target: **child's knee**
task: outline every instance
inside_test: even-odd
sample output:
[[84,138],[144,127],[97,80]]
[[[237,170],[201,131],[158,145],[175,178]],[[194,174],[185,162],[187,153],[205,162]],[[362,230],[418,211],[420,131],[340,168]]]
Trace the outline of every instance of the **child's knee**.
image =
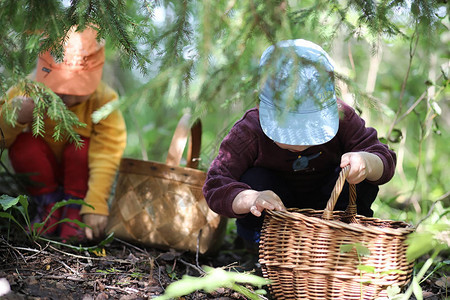
[[48,146],[44,140],[38,137],[34,137],[31,132],[26,132],[19,134],[14,142],[10,147],[8,152],[9,156],[12,161],[21,160],[28,158],[33,158],[47,152],[49,150],[50,150]]
[[237,233],[244,241],[251,243],[259,243],[262,225],[262,217],[260,221],[256,219],[247,216],[241,219],[237,219],[236,221]]
[[78,146],[74,143],[68,143],[65,147],[63,151],[63,159],[65,162],[72,161],[79,163],[84,162],[87,164],[88,156],[89,140],[90,139],[85,137],[81,137],[82,141],[82,143],[81,147],[76,147]]
[[273,189],[274,184],[277,180],[277,177],[273,173],[273,172],[268,169],[260,167],[252,167],[245,172],[241,177],[240,181],[249,185],[252,189],[260,191],[269,189]]

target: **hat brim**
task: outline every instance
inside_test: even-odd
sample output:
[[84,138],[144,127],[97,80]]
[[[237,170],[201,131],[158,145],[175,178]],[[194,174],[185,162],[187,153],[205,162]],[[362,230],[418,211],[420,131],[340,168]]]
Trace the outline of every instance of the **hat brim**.
[[314,112],[303,113],[290,111],[282,112],[274,106],[269,104],[264,101],[260,101],[259,110],[260,121],[263,132],[271,139],[276,142],[289,145],[306,145],[310,146],[323,144],[331,140],[337,133],[339,125],[339,120],[337,103],[335,97],[333,97],[334,101],[329,101],[327,106]]
[[93,69],[89,70],[71,70],[60,68],[56,68],[50,63],[47,61],[54,61],[43,57],[39,57],[38,60],[36,74],[36,81],[44,83],[48,87],[55,93],[60,94],[82,96],[93,94],[101,81],[103,68],[103,64],[99,65]]

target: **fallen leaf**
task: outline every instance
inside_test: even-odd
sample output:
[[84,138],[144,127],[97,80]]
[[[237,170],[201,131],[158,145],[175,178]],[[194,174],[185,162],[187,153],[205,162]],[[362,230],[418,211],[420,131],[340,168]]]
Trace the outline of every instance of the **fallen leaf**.
[[450,287],[450,277],[442,277],[436,281],[435,284],[442,288],[446,288]]
[[423,291],[422,295],[423,297],[423,299],[432,298],[430,297],[437,295],[433,293],[428,291]]
[[105,247],[104,249],[103,247],[100,251],[99,249],[93,250],[93,252],[94,254],[99,257],[105,257],[106,255]]

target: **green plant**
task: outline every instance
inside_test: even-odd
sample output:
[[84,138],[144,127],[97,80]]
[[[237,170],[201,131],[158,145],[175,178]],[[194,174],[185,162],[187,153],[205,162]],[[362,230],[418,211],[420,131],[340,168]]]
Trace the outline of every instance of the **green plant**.
[[360,284],[360,296],[362,300],[363,294],[363,288],[362,275],[363,271],[370,273],[374,273],[375,272],[375,268],[371,266],[363,265],[362,265],[361,261],[361,257],[366,257],[370,255],[370,250],[366,247],[359,243],[354,243],[350,244],[342,244],[340,247],[340,252],[345,253],[353,251],[354,248],[356,252],[358,260],[358,265],[357,267],[360,272],[361,283]]
[[[54,205],[47,217],[41,222],[32,223],[29,210],[28,196],[20,195],[17,197],[13,197],[6,195],[0,195],[0,204],[2,207],[3,211],[0,211],[0,217],[5,218],[15,223],[19,228],[25,232],[30,241],[43,240],[48,240],[43,237],[48,230],[61,223],[68,222],[74,223],[83,228],[88,226],[78,220],[74,220],[67,218],[62,219],[46,228],[45,226],[54,212],[65,205],[74,204],[91,206],[82,200],[71,199],[58,202]],[[13,211],[18,212],[24,222],[19,222],[14,215]]]
[[[410,285],[404,294],[400,294],[392,299],[408,300],[412,294],[419,300],[423,299],[422,293],[422,289],[420,285],[424,280],[430,276],[442,266],[446,264],[445,262],[442,263],[437,261],[439,254],[446,249],[448,251],[450,247],[450,223],[444,223],[430,224],[423,226],[423,228],[411,234],[407,241],[409,245],[407,252],[407,256],[408,260],[414,260],[425,255],[430,252],[432,253],[422,266],[417,274],[413,278]],[[435,266],[427,276],[425,276],[426,273],[434,264]],[[448,208],[444,215],[448,214]]]
[[41,236],[39,239],[47,242],[61,246],[75,250],[79,252],[87,251],[94,254],[98,256],[104,256],[105,250],[105,246],[113,241],[114,237],[114,233],[111,233],[103,240],[96,245],[92,246],[85,246],[77,245],[77,246],[59,242],[57,241],[51,240]]
[[98,270],[95,272],[100,273],[101,273],[106,275],[120,273],[123,271],[114,268],[113,266],[112,268],[111,268],[104,270]]
[[134,271],[134,272],[130,274],[131,279],[132,278],[138,279],[140,280],[143,276],[144,278],[145,274],[138,271]]
[[166,271],[169,277],[173,280],[178,280],[179,278],[178,279],[177,274],[174,269],[175,268],[172,268],[168,265],[166,265]]
[[[423,299],[422,289],[421,284],[428,278],[442,268],[446,267],[450,264],[449,260],[440,261],[439,255],[443,252],[448,252],[450,249],[450,223],[447,217],[450,211],[448,208],[443,208],[439,202],[430,209],[428,216],[419,221],[415,232],[410,234],[406,242],[408,243],[407,258],[410,261],[416,261],[415,267],[418,271],[414,275],[409,286],[404,293],[400,293],[400,289],[394,289],[388,290],[389,299],[394,300],[409,300],[412,294],[419,300]],[[416,262],[420,258],[426,259],[423,263]],[[437,212],[433,211],[433,207],[438,207]]]
[[[360,297],[363,298],[363,292],[362,287],[364,283],[370,283],[371,281],[367,281],[363,282],[362,279],[363,272],[373,274],[375,274],[377,277],[390,274],[402,274],[406,272],[399,270],[392,269],[394,270],[377,271],[375,267],[367,265],[362,264],[361,257],[366,257],[370,256],[370,250],[362,244],[358,243],[353,243],[351,244],[344,244],[340,246],[340,252],[345,253],[355,250],[357,254],[358,260],[358,264],[357,268],[360,272],[361,284],[360,282],[361,293]],[[388,295],[393,294],[400,293],[400,288],[396,285],[392,285],[394,286],[389,287]]]
[[259,276],[249,274],[227,271],[223,269],[204,266],[206,274],[204,277],[195,277],[184,275],[181,280],[174,282],[168,286],[164,294],[155,298],[155,300],[165,300],[180,297],[201,289],[209,293],[220,287],[225,287],[233,289],[249,299],[256,300],[261,299],[258,294],[266,294],[265,290],[258,290],[254,292],[238,283],[247,283],[256,286],[261,287],[268,284],[267,280]]

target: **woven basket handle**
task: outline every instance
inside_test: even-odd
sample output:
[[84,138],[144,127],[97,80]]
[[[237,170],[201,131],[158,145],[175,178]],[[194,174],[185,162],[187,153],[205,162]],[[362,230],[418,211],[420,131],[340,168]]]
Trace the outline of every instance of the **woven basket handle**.
[[[189,128],[191,117],[190,113],[185,113],[182,117],[178,123],[177,127],[172,138],[168,153],[166,160],[167,165],[175,166],[179,166],[181,161],[182,156],[187,142],[188,142]],[[201,143],[201,139],[202,129],[201,122],[198,118],[190,129],[191,137],[189,140],[187,156],[187,162],[186,167],[193,168],[198,168],[198,162],[200,153]]]
[[[338,198],[341,192],[349,172],[350,166],[348,165],[342,169],[328,201],[323,213],[322,218],[330,221],[333,217],[333,211]],[[347,207],[345,215],[343,219],[350,223],[356,223],[357,221],[355,217],[357,212],[356,207],[356,188],[354,184],[349,184],[349,203]]]

